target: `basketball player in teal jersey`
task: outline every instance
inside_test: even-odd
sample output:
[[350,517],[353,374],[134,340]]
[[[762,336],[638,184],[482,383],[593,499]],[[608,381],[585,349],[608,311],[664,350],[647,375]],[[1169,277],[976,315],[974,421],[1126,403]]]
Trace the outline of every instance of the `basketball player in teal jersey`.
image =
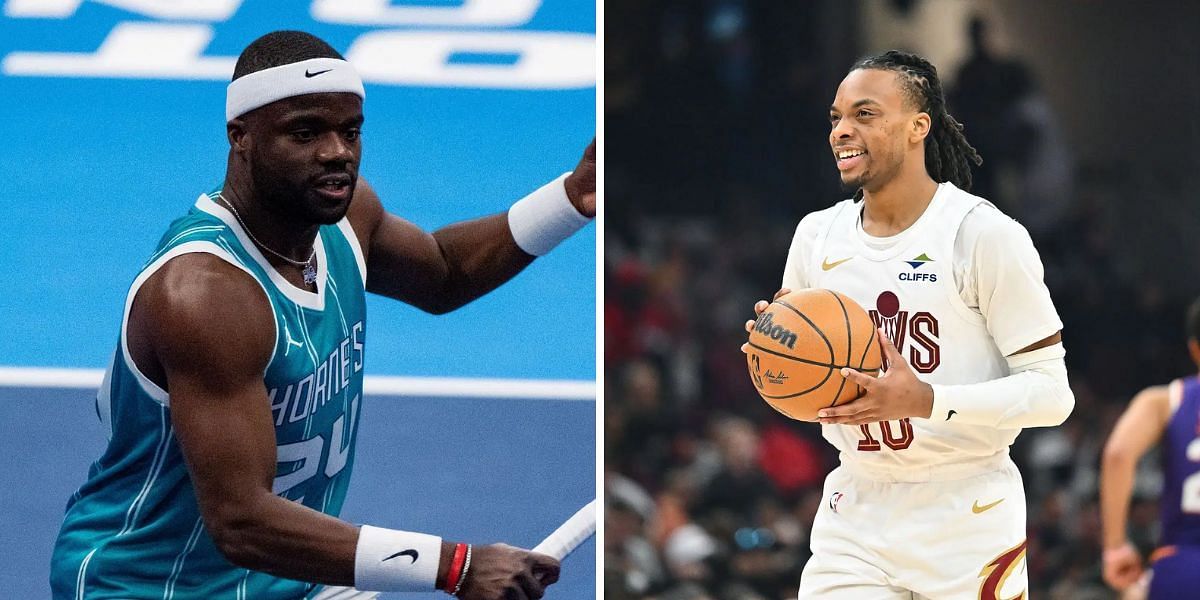
[[595,214],[594,143],[574,170],[514,204],[508,212],[453,225],[430,234],[386,212],[370,186],[358,179],[364,91],[354,69],[323,41],[302,32],[274,32],[251,43],[239,58],[227,97],[228,168],[223,186],[199,197],[191,211],[170,226],[128,293],[118,346],[97,398],[99,418],[109,430],[109,445],[69,504],[53,555],[51,582],[55,598],[237,599],[374,598],[378,591],[445,590],[465,599],[538,598],[558,576],[557,560],[501,544],[475,548],[427,534],[353,525],[338,519],[351,473],[362,398],[365,321],[364,289],[392,297],[433,313],[449,312],[496,288],[589,221]]

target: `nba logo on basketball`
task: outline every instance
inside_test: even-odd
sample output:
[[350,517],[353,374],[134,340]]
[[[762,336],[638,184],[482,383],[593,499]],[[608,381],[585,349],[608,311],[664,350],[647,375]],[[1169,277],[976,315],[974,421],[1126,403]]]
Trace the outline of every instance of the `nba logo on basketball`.
[[[911,314],[905,310],[901,310],[899,299],[893,291],[884,291],[877,297],[875,309],[869,309],[868,313],[877,327],[881,328],[897,349],[903,354],[908,341],[908,360],[913,369],[921,373],[931,373],[940,366],[939,327],[937,318],[929,312],[922,311]],[[883,366],[886,370],[887,364],[885,357]]]

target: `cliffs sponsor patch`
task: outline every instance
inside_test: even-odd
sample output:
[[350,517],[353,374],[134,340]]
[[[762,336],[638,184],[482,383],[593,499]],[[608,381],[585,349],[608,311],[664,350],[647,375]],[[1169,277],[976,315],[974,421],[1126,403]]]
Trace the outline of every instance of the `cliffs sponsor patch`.
[[926,253],[922,253],[917,257],[905,262],[909,265],[915,270],[919,268],[925,264],[929,262],[934,262],[933,259],[929,258]]
[[915,272],[927,263],[934,262],[926,253],[921,253],[919,256],[904,262],[912,268],[913,272],[901,272],[897,278],[902,281],[921,282],[937,282],[937,276],[935,273],[919,272]]
[[935,273],[923,272],[901,272],[897,278],[901,281],[912,281],[919,282],[924,281],[933,282],[937,282],[937,276]]

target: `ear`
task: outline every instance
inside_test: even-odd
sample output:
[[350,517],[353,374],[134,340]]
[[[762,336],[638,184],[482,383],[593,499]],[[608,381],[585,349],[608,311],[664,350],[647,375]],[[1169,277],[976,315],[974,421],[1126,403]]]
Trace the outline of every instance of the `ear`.
[[1197,368],[1200,369],[1200,343],[1194,338],[1190,338],[1187,343],[1189,352],[1189,354]]
[[250,141],[247,130],[246,123],[240,118],[235,118],[227,123],[227,137],[229,141],[232,152],[244,156],[249,150]]
[[910,143],[915,144],[922,142],[927,137],[930,132],[931,126],[931,118],[929,114],[925,112],[918,112],[913,117],[910,123],[909,139]]

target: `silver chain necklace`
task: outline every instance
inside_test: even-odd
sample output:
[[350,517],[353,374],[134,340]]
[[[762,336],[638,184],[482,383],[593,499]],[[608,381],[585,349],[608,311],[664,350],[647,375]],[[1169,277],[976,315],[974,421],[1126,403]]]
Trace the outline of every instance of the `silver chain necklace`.
[[243,229],[253,242],[261,248],[292,265],[302,269],[303,280],[305,284],[315,284],[317,277],[317,272],[315,262],[316,250],[315,243],[307,260],[301,261],[295,260],[272,249],[260,241],[254,236],[230,201],[224,197],[222,193],[218,192],[218,196],[230,210],[237,220]]

